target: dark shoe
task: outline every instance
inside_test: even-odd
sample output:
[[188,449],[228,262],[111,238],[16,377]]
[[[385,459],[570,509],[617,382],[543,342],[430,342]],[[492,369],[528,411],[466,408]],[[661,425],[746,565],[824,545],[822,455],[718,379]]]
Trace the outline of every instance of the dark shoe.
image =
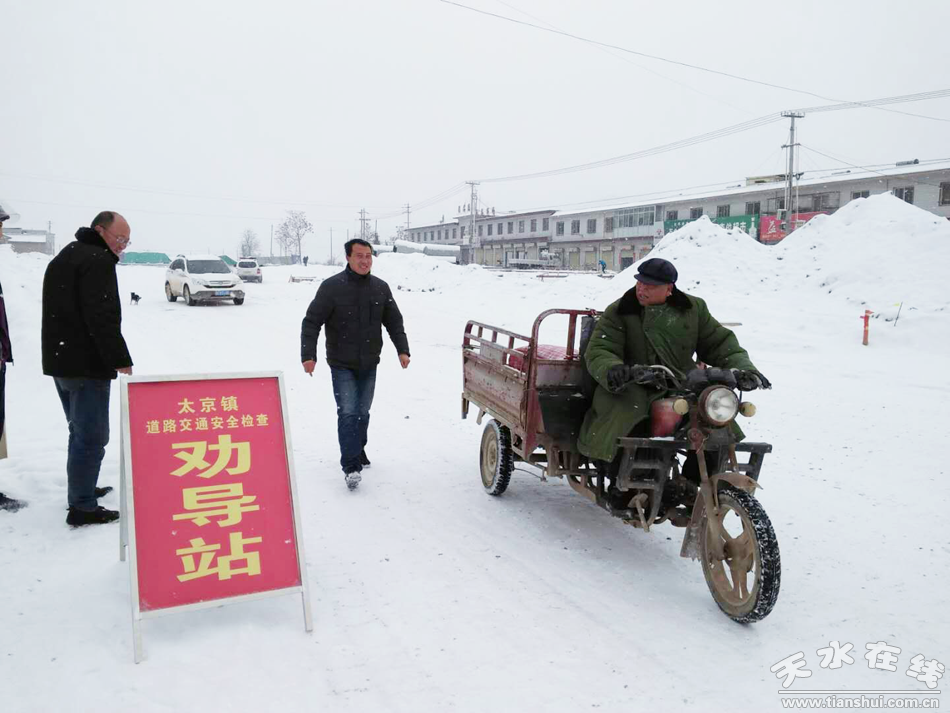
[[0,510],[4,510],[13,513],[27,506],[25,501],[13,499],[6,496],[2,493],[0,493]]
[[79,527],[87,525],[104,524],[118,520],[120,516],[119,512],[99,506],[96,510],[90,511],[81,510],[76,508],[70,508],[65,522],[72,527]]
[[360,461],[361,465],[365,468],[370,466],[372,464],[368,458],[365,453],[365,449],[362,449],[360,456]]
[[113,487],[109,486],[103,487],[95,487],[95,494],[96,498],[101,498],[113,491]]

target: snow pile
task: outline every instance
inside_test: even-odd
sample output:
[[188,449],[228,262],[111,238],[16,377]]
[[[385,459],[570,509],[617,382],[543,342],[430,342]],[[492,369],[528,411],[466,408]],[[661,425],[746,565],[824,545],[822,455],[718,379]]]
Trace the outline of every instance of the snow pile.
[[[673,262],[679,273],[678,288],[703,297],[726,296],[726,302],[734,298],[761,297],[765,291],[797,296],[792,302],[799,305],[807,292],[819,298],[831,294],[837,303],[864,306],[887,320],[894,319],[902,302],[902,317],[909,311],[944,312],[950,308],[950,293],[943,288],[944,274],[950,262],[950,221],[913,206],[887,193],[850,202],[832,215],[818,215],[779,244],[771,247],[762,245],[739,230],[726,230],[704,217],[668,234],[646,258],[661,257]],[[623,271],[602,293],[607,302],[618,298],[635,284],[636,267]]]
[[895,315],[899,304],[903,301],[903,310],[944,311],[950,306],[950,294],[943,285],[950,260],[950,221],[913,206],[889,194],[881,194],[852,201],[830,216],[819,215],[784,240],[776,249],[777,256],[783,260],[784,289],[810,287],[843,297],[850,303],[864,305],[889,319]]
[[424,255],[420,253],[396,253],[381,253],[374,261],[372,272],[389,284],[394,293],[398,291],[411,291],[440,292],[445,289],[456,287],[463,283],[470,284],[484,277],[482,267],[475,265],[460,266],[454,264],[454,259],[448,260],[444,258]]
[[[737,291],[742,295],[748,295],[760,290],[762,285],[777,272],[777,264],[772,250],[738,229],[726,230],[704,216],[663,237],[646,259],[657,257],[668,260],[676,266],[679,274],[678,287],[685,292],[699,295]],[[605,295],[612,295],[615,300],[636,284],[636,267],[643,261],[639,261],[620,273],[605,290]]]

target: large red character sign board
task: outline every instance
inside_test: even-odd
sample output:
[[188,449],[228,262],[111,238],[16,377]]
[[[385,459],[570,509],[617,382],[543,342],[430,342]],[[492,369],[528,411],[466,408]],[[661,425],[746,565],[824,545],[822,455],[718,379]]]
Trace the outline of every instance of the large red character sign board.
[[[212,605],[224,600],[265,594],[302,592],[309,631],[309,608],[294,498],[293,471],[279,374],[219,378],[133,377],[123,381],[123,541],[132,547],[133,619],[173,609]],[[141,659],[140,634],[136,631],[136,661]]]

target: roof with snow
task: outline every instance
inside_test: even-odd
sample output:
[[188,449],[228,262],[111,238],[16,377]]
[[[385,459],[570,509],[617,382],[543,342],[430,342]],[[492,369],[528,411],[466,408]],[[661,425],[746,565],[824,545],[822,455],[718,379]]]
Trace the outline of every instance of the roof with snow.
[[[657,204],[738,195],[753,195],[757,193],[766,193],[784,188],[785,183],[781,181],[748,185],[736,182],[711,186],[705,190],[696,192],[671,191],[643,194],[644,200],[612,203],[597,206],[592,203],[586,208],[565,206],[557,210],[558,215],[563,215],[657,205]],[[950,170],[950,159],[936,159],[921,162],[915,165],[893,165],[805,172],[809,176],[795,183],[797,188],[804,189],[809,187],[878,177],[885,178],[920,175],[940,171]]]

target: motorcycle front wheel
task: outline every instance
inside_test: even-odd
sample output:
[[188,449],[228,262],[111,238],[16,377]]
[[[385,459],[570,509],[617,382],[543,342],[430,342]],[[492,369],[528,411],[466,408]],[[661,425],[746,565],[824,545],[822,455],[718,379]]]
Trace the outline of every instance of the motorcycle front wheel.
[[727,616],[740,623],[751,623],[761,620],[770,613],[777,600],[780,588],[781,566],[778,542],[768,516],[756,498],[744,491],[729,485],[722,485],[718,492],[720,509],[719,520],[722,525],[722,559],[716,554],[712,531],[707,521],[700,527],[699,542],[703,571],[709,589],[718,606]]

